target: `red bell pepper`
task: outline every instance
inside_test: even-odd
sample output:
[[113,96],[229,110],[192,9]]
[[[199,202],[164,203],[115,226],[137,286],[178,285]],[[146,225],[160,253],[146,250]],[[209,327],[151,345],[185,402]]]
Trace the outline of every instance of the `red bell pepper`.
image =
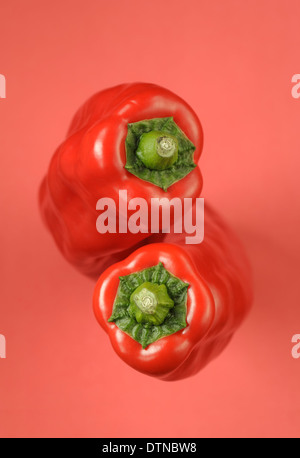
[[[186,102],[168,90],[152,84],[134,83],[120,85],[100,92],[93,96],[79,109],[72,122],[65,141],[60,145],[53,157],[47,174],[42,184],[40,192],[40,204],[43,217],[63,255],[83,273],[97,277],[101,271],[113,262],[122,258],[146,238],[148,233],[127,233],[125,237],[115,233],[99,234],[96,229],[97,210],[96,205],[100,198],[107,197],[117,202],[119,189],[127,190],[128,200],[138,197],[150,201],[151,197],[181,197],[198,197],[202,188],[202,177],[197,165],[202,149],[203,138],[201,125],[196,115]],[[117,221],[121,215],[117,215]]]
[[123,360],[135,369],[148,375],[157,377],[163,380],[175,380],[188,377],[196,373],[225,348],[248,311],[251,303],[251,285],[248,262],[239,243],[226,225],[210,208],[206,206],[205,215],[205,237],[203,243],[196,245],[185,245],[185,234],[160,234],[153,236],[148,241],[153,242],[136,250],[126,259],[113,265],[103,272],[96,285],[93,302],[95,315],[101,326],[108,334],[114,349]]

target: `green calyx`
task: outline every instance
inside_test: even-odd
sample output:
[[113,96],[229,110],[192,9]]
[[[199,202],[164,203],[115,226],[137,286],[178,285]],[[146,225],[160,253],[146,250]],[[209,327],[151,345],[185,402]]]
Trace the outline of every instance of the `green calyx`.
[[150,182],[166,191],[173,184],[182,179],[196,167],[192,157],[196,147],[192,143],[174,121],[172,117],[165,118],[156,118],[128,124],[128,132],[125,143],[126,153],[126,163],[125,168],[131,173],[141,179]]
[[162,338],[172,334],[186,327],[186,312],[187,290],[189,285],[173,275],[165,269],[161,262],[157,265],[131,274],[120,278],[120,282],[116,297],[114,302],[112,314],[108,321],[113,322],[122,330],[139,343],[145,348],[150,344]]

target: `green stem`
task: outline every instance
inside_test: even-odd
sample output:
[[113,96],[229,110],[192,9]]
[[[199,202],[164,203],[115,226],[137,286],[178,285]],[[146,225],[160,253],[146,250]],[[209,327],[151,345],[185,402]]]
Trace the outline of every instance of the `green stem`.
[[159,325],[163,323],[170,310],[174,305],[174,301],[169,297],[165,284],[160,285],[149,282],[145,282],[135,289],[130,298],[130,305],[128,311],[130,316],[134,317],[138,323],[149,323],[155,325]]
[[152,170],[164,170],[170,168],[175,163],[178,158],[178,142],[176,137],[162,132],[153,130],[147,133],[142,134],[137,149],[136,154],[146,167]]

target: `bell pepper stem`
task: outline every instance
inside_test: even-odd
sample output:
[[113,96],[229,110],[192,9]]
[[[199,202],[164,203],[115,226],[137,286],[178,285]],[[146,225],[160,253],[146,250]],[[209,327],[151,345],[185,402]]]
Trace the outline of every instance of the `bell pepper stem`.
[[159,325],[162,324],[168,314],[170,309],[174,306],[174,301],[169,297],[165,284],[160,285],[149,282],[145,282],[138,287],[131,295],[130,299],[129,314],[136,319],[137,323],[147,323],[155,325]]
[[136,154],[145,166],[151,170],[165,170],[171,167],[178,159],[178,142],[176,137],[162,132],[153,130],[149,132],[142,134],[137,148]]

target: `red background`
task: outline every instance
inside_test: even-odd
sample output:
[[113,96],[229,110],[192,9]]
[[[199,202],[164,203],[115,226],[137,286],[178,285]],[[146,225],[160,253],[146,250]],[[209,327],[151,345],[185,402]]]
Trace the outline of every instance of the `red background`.
[[[291,97],[291,77],[300,71],[299,1],[295,0],[158,1],[126,0],[66,0],[60,1],[0,0],[0,71],[7,79],[7,99],[0,99],[1,272],[0,331],[7,340],[7,359],[0,359],[0,436],[190,437],[299,436],[300,395],[299,390],[300,361],[291,357],[292,335],[300,333],[299,288],[299,164],[299,130],[300,100]],[[243,241],[252,263],[255,287],[255,299],[252,312],[224,353],[197,376],[180,382],[166,383],[144,376],[127,367],[114,353],[107,337],[97,324],[92,311],[93,282],[77,273],[61,256],[41,222],[37,205],[37,190],[53,152],[63,138],[75,109],[91,94],[106,87],[129,81],[153,82],[165,86],[184,98],[198,113],[205,132],[204,154],[200,162],[205,181],[203,196],[212,203],[234,228]]]

